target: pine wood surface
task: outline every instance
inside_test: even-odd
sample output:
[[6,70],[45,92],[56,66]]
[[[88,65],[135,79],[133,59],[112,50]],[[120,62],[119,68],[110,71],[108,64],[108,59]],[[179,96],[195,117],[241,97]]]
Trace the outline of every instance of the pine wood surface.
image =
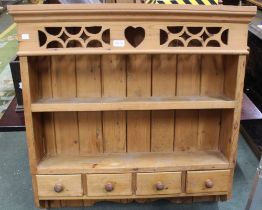
[[[10,6],[9,10],[18,24],[19,51],[21,66],[29,158],[33,184],[34,197],[36,206],[51,207],[89,206],[98,201],[105,200],[127,203],[132,201],[143,202],[166,197],[174,202],[191,202],[225,200],[231,197],[238,138],[240,115],[247,49],[247,23],[257,10],[253,7],[214,6],[213,7],[184,5],[169,6],[165,5],[136,5],[130,4],[108,5],[62,5]],[[106,191],[108,184],[113,188]]]
[[222,153],[215,151],[206,151],[182,151],[158,153],[149,152],[147,153],[127,153],[103,154],[92,156],[80,156],[58,155],[44,159],[40,163],[37,168],[38,173],[43,174],[56,174],[54,173],[63,174],[86,173],[103,173],[107,171],[111,173],[117,173],[118,171],[127,172],[134,172],[138,171],[145,172],[151,172],[155,170],[164,171],[196,170],[205,169],[224,169],[230,167],[229,163]]

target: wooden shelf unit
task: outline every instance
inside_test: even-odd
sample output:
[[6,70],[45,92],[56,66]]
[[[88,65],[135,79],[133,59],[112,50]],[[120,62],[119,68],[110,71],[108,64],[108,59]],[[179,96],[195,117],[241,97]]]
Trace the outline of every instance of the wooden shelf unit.
[[8,10],[18,24],[19,52],[21,68],[29,158],[36,206],[45,207],[78,206],[86,206],[100,200],[155,198],[185,199],[196,201],[204,199],[226,200],[231,197],[233,177],[235,167],[241,105],[247,47],[247,24],[256,11],[255,7],[168,5],[60,5],[10,6]]

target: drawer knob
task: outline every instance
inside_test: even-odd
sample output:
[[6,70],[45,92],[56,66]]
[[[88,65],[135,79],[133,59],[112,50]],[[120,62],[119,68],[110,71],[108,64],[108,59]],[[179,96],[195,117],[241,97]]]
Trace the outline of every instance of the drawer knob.
[[55,192],[58,193],[62,192],[64,189],[63,185],[61,184],[55,184],[54,189]]
[[212,188],[214,185],[212,180],[208,179],[205,181],[205,184],[206,188]]
[[114,185],[110,182],[105,185],[105,190],[108,192],[110,192],[114,190]]
[[156,188],[156,190],[160,191],[165,189],[165,185],[161,182],[159,182],[161,181],[157,182],[155,186]]

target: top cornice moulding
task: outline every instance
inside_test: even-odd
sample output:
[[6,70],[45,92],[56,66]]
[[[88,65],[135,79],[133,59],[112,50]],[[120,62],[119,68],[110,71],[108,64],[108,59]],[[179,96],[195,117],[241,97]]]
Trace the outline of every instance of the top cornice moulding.
[[221,5],[209,6],[203,5],[199,6],[191,5],[165,5],[143,4],[53,4],[49,5],[12,5],[8,6],[8,11],[14,18],[16,22],[50,22],[54,21],[58,22],[74,20],[83,21],[87,20],[92,21],[97,20],[101,21],[102,20],[106,21],[145,20],[151,21],[172,20],[194,21],[205,20],[209,22],[213,21],[218,22],[249,22],[252,17],[256,14],[257,8],[254,6],[229,6]]

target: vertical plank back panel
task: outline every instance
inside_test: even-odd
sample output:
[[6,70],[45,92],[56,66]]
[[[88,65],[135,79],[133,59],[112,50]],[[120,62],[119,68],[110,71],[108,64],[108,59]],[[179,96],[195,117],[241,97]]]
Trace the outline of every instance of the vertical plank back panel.
[[[51,62],[52,80],[53,98],[65,98],[76,97],[76,86],[75,63],[75,56],[69,55],[67,56],[52,56]],[[57,152],[59,154],[79,154],[78,126],[77,119],[77,112],[58,112],[54,113],[55,125],[56,140]]]
[[218,149],[219,139],[220,129],[221,115],[221,111],[219,110],[200,110],[199,113],[199,122],[198,139],[199,149],[202,150],[216,150]]
[[[220,96],[223,94],[224,82],[224,63],[222,55],[202,55],[201,74],[201,80],[200,95],[205,96]],[[218,149],[220,126],[221,111],[217,110],[199,110],[199,126],[198,137],[199,149]]]
[[[121,96],[126,97],[126,61],[124,55],[103,55],[101,59],[102,83],[102,96],[104,97],[117,96]],[[126,152],[126,111],[109,111],[103,113],[103,142],[104,152]]]
[[[200,94],[200,81],[201,59],[201,55],[179,55],[177,62],[178,62],[177,67],[177,85],[176,92],[178,96],[196,96]],[[196,110],[178,110],[176,112],[175,131],[175,135],[174,150],[192,150],[197,149],[198,145],[198,128],[199,112]]]
[[[176,63],[177,65],[176,59],[177,55],[154,55],[152,61],[152,96],[172,97],[176,95]],[[173,151],[174,139],[174,110],[168,111],[152,111],[151,128],[151,152],[158,152]]]
[[[101,97],[101,70],[100,55],[82,55],[76,57],[76,64],[77,86],[77,97]],[[79,135],[80,149],[80,154],[94,154],[98,153],[103,152],[102,131],[102,125],[101,112],[78,112]]]
[[223,94],[224,82],[224,63],[223,56],[221,55],[202,55],[201,70],[201,86],[200,95],[203,96],[220,96]]
[[[151,94],[151,55],[128,55],[127,58],[127,97],[149,97]],[[127,111],[127,146],[128,152],[143,152],[150,151],[150,111]]]

